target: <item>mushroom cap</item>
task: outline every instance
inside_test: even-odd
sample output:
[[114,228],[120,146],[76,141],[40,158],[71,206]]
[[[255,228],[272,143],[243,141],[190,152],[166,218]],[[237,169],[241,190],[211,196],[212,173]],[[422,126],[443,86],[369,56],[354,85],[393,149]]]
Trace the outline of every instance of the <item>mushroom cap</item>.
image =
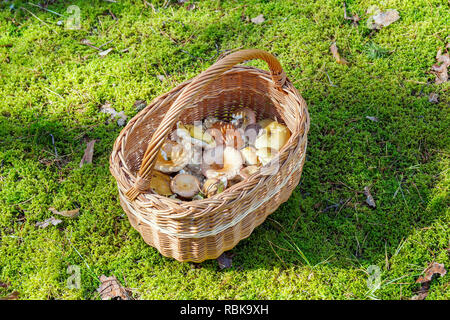
[[215,146],[215,141],[214,139],[208,132],[204,131],[202,126],[189,125],[185,125],[185,127],[189,132],[191,137],[194,139],[200,140],[206,144],[205,147],[211,147]]
[[240,170],[240,174],[239,175],[244,179],[248,178],[251,175],[255,173],[259,170],[259,166],[253,165],[245,167]]
[[272,148],[276,150],[280,150],[286,143],[290,139],[291,134],[288,128],[282,124],[275,121],[266,126],[263,134],[256,138],[255,143],[255,147],[258,149],[267,147],[268,148]]
[[151,175],[150,188],[156,193],[160,195],[166,196],[170,196],[173,194],[171,190],[170,185],[171,180],[170,176],[161,172],[154,170],[156,171],[152,171]]
[[203,183],[202,191],[208,198],[214,196],[214,195],[222,192],[227,186],[227,180],[225,179],[211,178],[206,180],[204,184]]
[[228,146],[225,147],[221,146],[216,147],[206,151],[203,156],[203,160],[201,166],[202,172],[205,177],[209,179],[212,178],[218,178],[223,177],[227,179],[231,179],[236,176],[243,165],[243,160],[240,151]]
[[278,155],[278,150],[272,148],[264,147],[257,150],[256,153],[259,159],[263,166],[270,162],[273,159]]
[[258,121],[258,124],[264,129],[266,129],[264,128],[275,120],[269,118],[265,118],[265,119]]
[[211,125],[211,127],[205,132],[212,136],[217,146],[225,144],[225,145],[230,146],[236,149],[241,149],[244,145],[244,141],[241,132],[234,125],[230,123],[226,123],[222,121],[220,121]]
[[256,165],[260,164],[256,152],[257,150],[253,147],[249,146],[240,150],[241,153],[246,164],[249,165]]
[[169,140],[165,142],[158,153],[155,165],[155,169],[162,172],[176,172],[182,169],[189,161],[190,157],[189,152],[180,144],[173,141]]
[[173,178],[170,184],[170,189],[175,193],[184,198],[191,198],[195,196],[200,190],[200,182],[198,178],[190,174],[180,173]]

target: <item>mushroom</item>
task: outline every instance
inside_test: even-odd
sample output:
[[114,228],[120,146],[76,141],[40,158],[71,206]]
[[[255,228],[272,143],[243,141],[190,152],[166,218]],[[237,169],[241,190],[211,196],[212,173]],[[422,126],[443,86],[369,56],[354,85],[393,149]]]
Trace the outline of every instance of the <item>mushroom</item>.
[[285,126],[275,121],[273,121],[264,128],[265,132],[255,139],[255,147],[258,149],[267,147],[268,148],[272,148],[276,150],[280,150],[286,143],[289,139],[291,135],[289,129]]
[[262,164],[264,166],[277,156],[278,152],[278,150],[272,148],[264,147],[262,148],[261,148],[256,151],[256,155],[257,155],[259,160]]
[[198,126],[190,125],[183,125],[180,120],[177,124],[177,128],[171,135],[171,139],[176,141],[182,144],[186,147],[187,143],[191,144],[195,147],[206,148],[215,146],[215,143],[213,137],[203,131],[202,127]]
[[190,156],[189,154],[182,145],[173,141],[169,140],[165,142],[158,153],[155,165],[155,169],[159,171],[167,173],[170,172],[176,172],[180,170],[189,162]]
[[246,144],[249,145],[253,146],[255,143],[257,137],[261,135],[264,131],[262,127],[257,123],[253,123],[255,124],[251,124],[245,127],[244,134],[244,139]]
[[218,178],[223,177],[227,179],[231,179],[236,176],[243,165],[243,160],[240,151],[228,146],[224,147],[223,146],[219,146],[206,151],[203,156],[203,161],[201,165],[203,175],[208,179],[213,178]]
[[184,198],[190,199],[196,195],[200,190],[200,183],[197,177],[189,174],[181,173],[175,176],[172,180],[170,184],[170,189],[175,193]]
[[213,196],[219,193],[223,192],[223,191],[227,186],[227,180],[225,179],[211,178],[207,180],[206,180],[204,184],[203,183],[202,191],[208,198]]
[[260,164],[260,163],[256,154],[256,149],[253,147],[249,146],[242,149],[240,151],[242,155],[244,160],[245,160],[245,164],[250,165],[256,165]]
[[233,118],[230,122],[237,127],[246,127],[247,125],[256,123],[256,115],[254,111],[249,108],[245,107],[247,108],[243,108],[239,109],[232,113],[232,118]]
[[258,123],[263,129],[268,125],[274,121],[274,120],[269,118],[265,118],[265,119],[258,121]]
[[150,188],[156,193],[163,196],[169,196],[173,195],[173,194],[170,187],[170,183],[171,179],[169,175],[163,173],[158,171],[152,171],[151,175]]
[[230,146],[236,149],[240,149],[244,146],[244,142],[241,134],[237,128],[234,125],[220,121],[213,124],[206,132],[214,138],[216,145],[221,145],[225,144],[226,146]]
[[189,131],[190,135],[193,139],[196,139],[201,141],[205,143],[204,147],[211,147],[215,146],[215,142],[213,137],[208,133],[204,131],[202,126],[189,125],[185,125],[185,128]]
[[259,170],[259,167],[254,165],[250,165],[252,166],[248,166],[241,169],[239,175],[243,178],[241,179],[246,179],[251,175],[255,173]]

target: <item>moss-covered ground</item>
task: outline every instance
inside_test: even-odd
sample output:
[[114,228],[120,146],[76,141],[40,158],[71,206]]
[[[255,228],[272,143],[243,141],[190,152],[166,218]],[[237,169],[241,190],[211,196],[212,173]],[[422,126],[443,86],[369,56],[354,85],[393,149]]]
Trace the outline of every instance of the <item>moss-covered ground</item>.
[[[183,5],[167,1],[74,1],[48,1],[47,8],[63,16],[37,8],[26,1],[1,1],[0,10],[0,282],[9,283],[7,288],[0,287],[0,297],[17,290],[20,299],[98,299],[99,275],[113,275],[139,299],[410,299],[418,288],[417,278],[432,261],[450,267],[449,156],[449,83],[436,85],[431,70],[437,51],[448,43],[450,10],[447,0],[347,1],[348,15],[358,14],[362,18],[357,26],[344,18],[343,1],[191,1]],[[99,112],[99,107],[107,102],[130,118],[136,114],[135,100],[149,101],[210,66],[220,51],[241,48],[262,48],[278,56],[289,77],[307,101],[311,118],[307,156],[301,181],[290,198],[245,240],[234,247],[233,268],[220,270],[217,261],[207,261],[197,266],[164,257],[147,245],[130,225],[119,204],[115,182],[109,172],[109,154],[121,128],[114,122],[108,124],[107,115]],[[376,4],[381,9],[398,9],[401,19],[378,31],[368,29],[366,9]],[[427,299],[450,299],[449,274],[432,280]],[[80,208],[80,215],[73,219],[56,216],[64,222],[39,229],[35,224],[53,216],[48,207],[64,210]],[[69,31],[63,22],[76,12],[66,12],[70,4],[79,7],[81,29]],[[81,289],[69,288],[67,268],[72,265],[79,266],[81,273]],[[88,140],[96,139],[93,163],[78,167]],[[349,65],[337,64],[328,49],[334,40]],[[364,186],[369,187],[376,203],[374,210],[365,203]],[[114,48],[102,58],[97,50],[81,43],[84,38],[103,50]],[[377,266],[380,272],[381,286],[377,289],[367,285],[376,277]],[[247,20],[263,14],[266,21],[258,25]],[[429,93],[439,94],[439,103],[429,103]],[[262,62],[251,62],[255,66],[266,68]],[[187,10],[188,4],[196,4],[193,10]]]

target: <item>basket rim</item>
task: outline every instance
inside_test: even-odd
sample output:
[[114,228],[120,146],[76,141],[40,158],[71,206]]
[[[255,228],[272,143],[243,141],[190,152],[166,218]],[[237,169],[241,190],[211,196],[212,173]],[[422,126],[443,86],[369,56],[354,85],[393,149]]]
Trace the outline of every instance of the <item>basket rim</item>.
[[[261,174],[261,170],[265,168],[269,168],[273,160],[266,165],[261,167],[254,173],[247,178],[226,189],[220,193],[208,198],[195,200],[188,200],[174,199],[157,194],[151,190],[138,196],[134,201],[145,204],[164,201],[178,206],[187,210],[179,213],[158,213],[159,217],[182,218],[189,214],[189,204],[200,204],[204,202],[213,200],[218,201],[231,201],[224,199],[232,192],[237,191],[247,184],[255,179],[264,181],[269,176]],[[122,145],[125,134],[131,131],[137,120],[149,112],[154,112],[158,110],[161,105],[155,107],[155,104],[176,92],[182,92],[183,88],[191,82],[196,77],[194,77],[179,84],[167,92],[154,98],[148,105],[131,119],[121,131],[114,144],[110,159],[110,170],[116,181],[120,190],[119,182],[123,185],[132,184],[136,179],[136,173],[127,173],[128,181],[124,184],[125,180],[121,176],[117,176],[112,168],[114,164],[121,163],[127,168],[125,161],[120,156],[118,162],[113,158],[114,153],[122,154]],[[297,98],[301,99],[304,105],[303,110],[298,111],[304,113],[304,121],[298,121],[296,128],[297,130],[300,124],[305,124],[303,135],[296,138],[294,133],[298,131],[291,131],[291,136],[288,141],[279,151],[276,159],[286,158],[282,162],[279,167],[280,168],[286,164],[289,154],[294,153],[298,145],[302,144],[303,140],[307,141],[307,135],[309,128],[310,118],[306,103],[301,95],[287,77],[283,90],[284,94],[294,94]],[[251,66],[238,65],[223,73],[226,75],[237,72],[248,72],[255,73],[268,83],[272,81],[268,71]],[[124,170],[121,166],[117,166],[120,172]],[[306,153],[306,146],[302,153]]]

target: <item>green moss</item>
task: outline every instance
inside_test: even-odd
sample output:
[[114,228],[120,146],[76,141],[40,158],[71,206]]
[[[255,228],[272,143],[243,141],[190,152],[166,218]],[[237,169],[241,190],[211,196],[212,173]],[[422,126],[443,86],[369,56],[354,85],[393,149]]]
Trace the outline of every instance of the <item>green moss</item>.
[[[449,165],[448,83],[436,86],[430,70],[439,47],[444,47],[448,30],[449,9],[446,1],[390,1],[384,6],[372,1],[347,1],[348,11],[363,18],[356,27],[344,19],[342,1],[305,1],[300,7],[296,1],[200,1],[191,12],[173,1],[163,8],[164,1],[153,1],[156,12],[139,1],[105,2],[57,1],[47,7],[68,17],[67,6],[78,5],[81,15],[81,30],[67,30],[56,23],[63,18],[19,0],[0,3],[0,281],[12,284],[8,289],[0,289],[0,297],[16,289],[22,299],[96,299],[99,275],[114,275],[138,297],[145,299],[406,299],[414,296],[416,278],[432,260],[449,266],[450,214],[448,209]],[[130,225],[119,204],[115,182],[107,169],[112,146],[121,129],[115,123],[106,124],[107,116],[99,112],[99,106],[108,101],[131,117],[136,114],[134,103],[137,99],[149,101],[202,71],[215,61],[217,50],[241,48],[263,48],[277,55],[290,78],[308,103],[311,119],[307,156],[301,181],[289,200],[234,249],[233,269],[220,271],[216,261],[206,261],[198,268],[166,258],[147,245]],[[372,4],[399,10],[401,19],[376,33],[367,28],[365,10]],[[80,208],[80,215],[74,219],[62,218],[62,224],[41,229],[34,224],[53,216],[47,209],[52,206],[59,210]],[[432,280],[429,299],[450,299],[449,275]],[[371,292],[367,285],[370,265],[379,266],[382,280],[380,289]],[[79,168],[86,141],[96,139],[93,163]],[[81,289],[69,289],[70,265],[80,266]],[[336,64],[328,49],[335,40],[342,56],[350,62],[348,66]],[[378,208],[370,209],[365,203],[364,186],[370,186]],[[93,45],[114,50],[100,58],[96,50],[80,43],[87,38]],[[267,21],[259,25],[245,21],[262,13]],[[439,104],[427,102],[431,91],[439,94]],[[254,61],[250,65],[266,68],[262,62]],[[163,82],[156,77],[162,74],[167,76]],[[105,13],[110,9],[118,20]]]

